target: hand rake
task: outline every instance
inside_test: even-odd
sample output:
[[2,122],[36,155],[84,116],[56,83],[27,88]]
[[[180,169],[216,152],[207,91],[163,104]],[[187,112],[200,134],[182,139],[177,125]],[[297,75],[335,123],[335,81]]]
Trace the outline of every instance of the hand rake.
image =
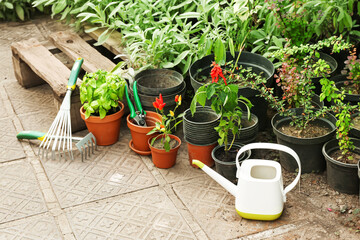
[[[73,159],[72,146],[72,141],[71,118],[70,114],[71,102],[71,96],[72,92],[75,88],[77,79],[83,60],[82,58],[78,58],[75,62],[72,68],[68,82],[67,86],[67,90],[59,111],[56,117],[47,133],[44,138],[39,147],[39,151],[38,155],[40,155],[48,157],[48,151],[51,146],[52,150],[51,156],[54,161],[55,157],[55,152],[57,147],[59,154],[59,160],[63,154],[65,159],[66,159],[66,152],[68,153],[71,159]],[[61,150],[63,153],[61,155]]]
[[[95,136],[91,133],[89,133],[84,137],[71,137],[71,141],[77,142],[76,145],[77,148],[81,154],[82,161],[84,161],[84,155],[86,160],[88,155],[90,157],[91,153],[94,153],[94,150],[96,150],[96,140]],[[44,140],[46,133],[35,131],[23,131],[17,134],[17,139],[37,139],[41,141],[45,141]],[[50,137],[47,139],[54,139],[54,137]]]

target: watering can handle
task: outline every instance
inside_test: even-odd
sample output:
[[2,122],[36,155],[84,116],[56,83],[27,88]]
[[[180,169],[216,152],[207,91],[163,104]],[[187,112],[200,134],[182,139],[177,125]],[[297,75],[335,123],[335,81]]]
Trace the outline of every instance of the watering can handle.
[[240,149],[236,156],[236,163],[237,169],[240,169],[239,158],[241,154],[249,150],[254,149],[266,149],[277,150],[285,152],[291,155],[296,161],[298,165],[299,169],[298,173],[296,177],[293,182],[286,187],[284,191],[284,195],[285,195],[295,187],[299,180],[301,175],[301,167],[300,160],[296,152],[290,148],[286,146],[280,144],[272,143],[252,143],[244,146]]

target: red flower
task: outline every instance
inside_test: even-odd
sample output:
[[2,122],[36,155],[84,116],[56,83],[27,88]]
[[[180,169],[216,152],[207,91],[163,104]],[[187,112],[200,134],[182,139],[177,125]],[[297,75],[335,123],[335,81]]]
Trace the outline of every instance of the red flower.
[[210,74],[212,78],[212,83],[217,83],[220,75],[221,78],[222,76],[222,78],[226,86],[227,84],[226,79],[223,74],[222,70],[220,66],[214,62],[210,65],[214,67],[211,69],[211,73]]
[[163,102],[163,99],[161,93],[160,94],[158,99],[157,97],[155,102],[153,102],[153,106],[157,109],[161,111],[166,104],[166,103]]

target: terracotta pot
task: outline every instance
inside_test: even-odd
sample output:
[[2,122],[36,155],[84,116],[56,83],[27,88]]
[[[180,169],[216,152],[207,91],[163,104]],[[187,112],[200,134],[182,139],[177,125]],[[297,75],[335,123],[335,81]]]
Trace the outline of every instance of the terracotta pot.
[[187,142],[188,152],[189,158],[189,162],[192,167],[199,168],[199,167],[193,164],[192,165],[192,160],[198,160],[210,167],[211,167],[214,165],[214,161],[211,154],[212,151],[218,143],[216,142],[212,144],[208,145],[197,145]]
[[106,117],[102,119],[97,116],[91,116],[85,120],[85,111],[83,107],[80,108],[81,117],[85,122],[86,125],[89,132],[93,133],[96,139],[98,145],[106,146],[111,145],[117,142],[119,137],[120,130],[121,118],[124,113],[124,104],[119,101],[120,111],[110,115],[106,115]]
[[170,168],[175,165],[178,149],[179,149],[181,144],[181,139],[174,135],[169,134],[170,138],[175,139],[178,143],[178,145],[174,148],[167,152],[163,149],[159,149],[154,147],[150,145],[152,137],[148,141],[152,156],[152,160],[155,166],[159,168]]
[[161,122],[162,117],[161,116],[161,115],[155,112],[150,111],[146,111],[145,122],[146,120],[147,127],[141,126],[134,124],[133,120],[130,120],[130,115],[128,115],[126,119],[127,121],[127,125],[130,130],[132,138],[133,147],[137,150],[142,151],[150,151],[149,145],[148,142],[149,138],[151,138],[155,136],[155,134],[147,135],[148,132],[152,130],[155,126],[156,122]]

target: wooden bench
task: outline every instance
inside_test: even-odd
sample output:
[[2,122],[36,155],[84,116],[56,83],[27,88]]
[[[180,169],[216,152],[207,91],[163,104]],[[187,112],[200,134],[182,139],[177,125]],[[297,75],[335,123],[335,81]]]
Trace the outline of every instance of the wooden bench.
[[[77,34],[67,31],[61,31],[50,35],[50,42],[42,43],[35,39],[25,40],[11,44],[12,53],[12,57],[15,75],[20,85],[26,88],[32,87],[46,83],[50,86],[54,94],[54,98],[55,106],[59,109],[66,92],[66,87],[70,73],[70,69],[53,54],[53,52],[63,52],[73,62],[79,57],[85,58],[82,67],[86,72],[94,72],[99,69],[101,69],[109,71],[115,67],[115,63],[104,56]],[[81,106],[78,87],[72,95],[71,108],[72,126],[73,132],[85,129],[86,127],[80,116],[79,110]],[[106,44],[107,48],[116,55],[121,53],[120,42],[116,43],[115,38],[112,36]],[[96,40],[100,33],[100,31],[91,35]],[[81,82],[78,78],[77,85],[79,86]]]

